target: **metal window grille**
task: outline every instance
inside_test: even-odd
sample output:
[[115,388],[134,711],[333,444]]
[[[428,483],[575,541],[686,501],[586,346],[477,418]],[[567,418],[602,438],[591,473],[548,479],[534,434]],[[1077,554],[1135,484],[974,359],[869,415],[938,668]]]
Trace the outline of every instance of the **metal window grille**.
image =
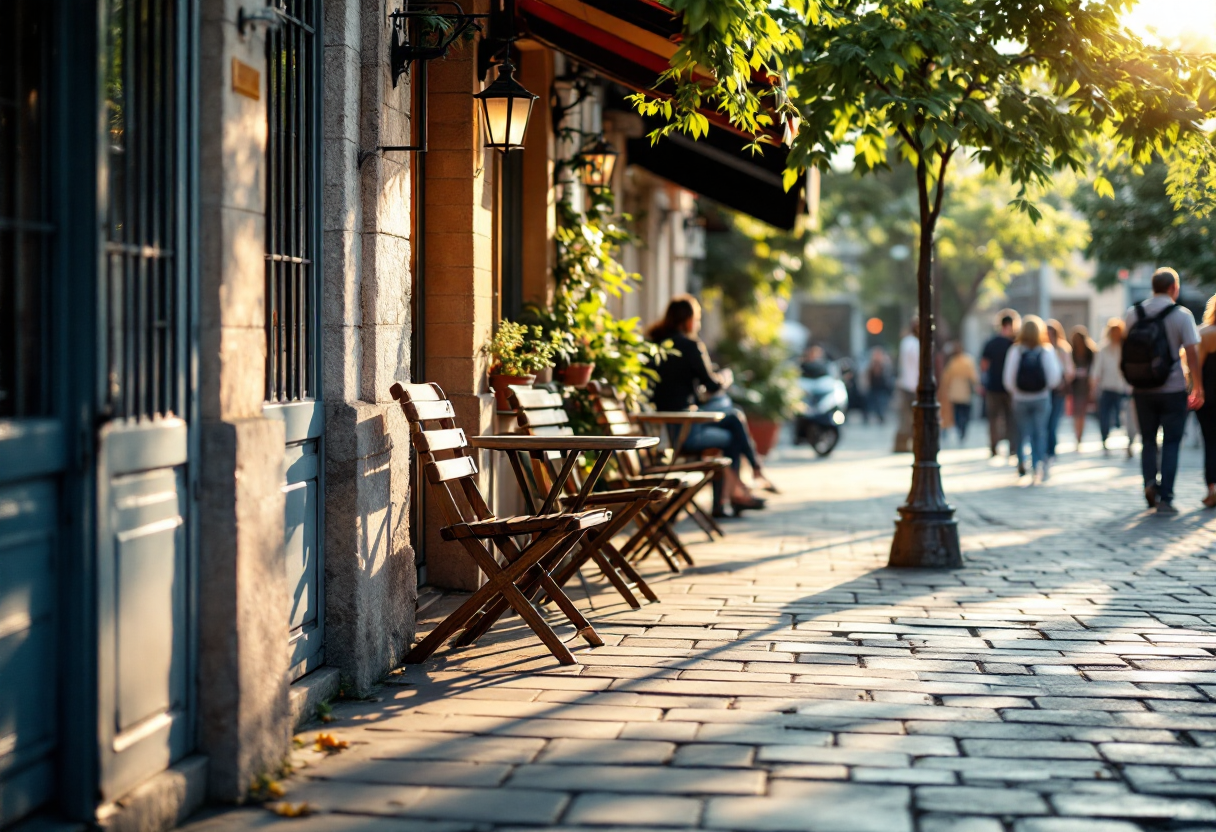
[[31,417],[49,414],[48,293],[50,282],[50,248],[53,232],[49,201],[49,111],[47,105],[50,51],[48,3],[43,0],[8,0],[0,3],[0,417]]
[[108,198],[105,255],[107,385],[103,398],[113,419],[139,419],[184,413],[185,383],[179,369],[184,298],[179,277],[179,225],[181,188],[179,178],[178,15],[176,0],[109,0],[105,88],[106,103]]
[[287,402],[313,398],[316,394],[315,342],[316,194],[317,105],[316,0],[273,0],[272,6],[281,18],[281,25],[267,33],[268,164],[266,218],[266,335],[267,339],[266,400],[273,402]]

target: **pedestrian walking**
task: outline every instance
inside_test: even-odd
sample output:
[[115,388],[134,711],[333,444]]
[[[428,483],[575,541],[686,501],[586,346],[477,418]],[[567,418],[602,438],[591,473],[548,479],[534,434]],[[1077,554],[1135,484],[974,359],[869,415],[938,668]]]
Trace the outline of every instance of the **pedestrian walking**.
[[1071,386],[1072,405],[1076,442],[1076,450],[1079,454],[1092,393],[1091,375],[1097,351],[1097,346],[1084,325],[1073,326],[1070,338],[1073,363],[1073,378]]
[[896,406],[899,420],[894,443],[894,453],[913,451],[913,406],[919,381],[919,362],[920,342],[917,334],[919,330],[919,321],[917,317],[913,317],[906,332],[899,345],[897,378],[896,383]]
[[1015,334],[1020,326],[1019,314],[1008,308],[997,314],[997,333],[985,345],[981,353],[980,369],[989,429],[989,444],[991,457],[997,457],[997,447],[1000,441],[1007,440],[1009,457],[1015,456],[1016,434],[1016,425],[1013,415],[1011,398],[1004,384],[1004,369],[1007,355],[1013,344]]
[[1069,387],[1073,379],[1074,371],[1071,348],[1067,340],[1063,326],[1058,320],[1052,319],[1047,322],[1048,339],[1061,366],[1062,376],[1060,383],[1053,388],[1051,392],[1048,425],[1047,454],[1049,459],[1054,460],[1056,456],[1059,424],[1064,413]]
[[[1200,328],[1199,359],[1199,370],[1191,374],[1201,380],[1203,391],[1216,391],[1216,294],[1207,303]],[[1205,479],[1208,493],[1203,499],[1203,505],[1209,508],[1216,508],[1216,394],[1211,401],[1205,398],[1203,405],[1197,409],[1197,417],[1201,428],[1204,447]]]
[[876,346],[871,350],[869,362],[865,374],[868,385],[865,419],[867,425],[871,416],[875,417],[880,424],[885,424],[885,419],[894,387],[891,360],[886,351],[880,346]]
[[[1180,352],[1185,351],[1188,367],[1200,368],[1198,346],[1200,339],[1191,311],[1176,303],[1180,288],[1177,272],[1169,268],[1160,268],[1152,276],[1153,296],[1130,307],[1125,317],[1127,330],[1122,349],[1121,369],[1132,390],[1143,441],[1141,462],[1146,502],[1160,514],[1177,514],[1173,500],[1179,453],[1189,406],[1198,410],[1205,403],[1202,373],[1193,372],[1191,397],[1188,403],[1187,380],[1179,359]],[[1158,480],[1158,453],[1157,434],[1159,427],[1164,434],[1160,453],[1160,476]]]
[[[1018,433],[1017,452],[1019,477],[1029,472],[1040,482],[1048,480],[1049,466],[1047,455],[1047,431],[1052,389],[1059,385],[1062,375],[1060,364],[1047,338],[1044,323],[1036,316],[1028,316],[1023,319],[1016,343],[1009,351],[1005,363],[1003,378],[1004,387],[1012,396]],[[1030,446],[1030,468],[1026,463],[1025,444]]]
[[949,347],[951,354],[945,366],[941,382],[942,394],[952,413],[953,424],[956,429],[960,445],[965,442],[967,429],[970,419],[974,394],[979,382],[979,377],[975,361],[964,350],[961,342],[955,341]]
[[[1097,352],[1093,367],[1092,383],[1098,397],[1098,416],[1103,455],[1109,457],[1108,439],[1112,429],[1120,426],[1120,418],[1131,390],[1124,377],[1120,368],[1125,330],[1124,321],[1113,317],[1107,323],[1101,348]],[[1134,430],[1129,420],[1127,455],[1129,459],[1133,455],[1132,444]]]

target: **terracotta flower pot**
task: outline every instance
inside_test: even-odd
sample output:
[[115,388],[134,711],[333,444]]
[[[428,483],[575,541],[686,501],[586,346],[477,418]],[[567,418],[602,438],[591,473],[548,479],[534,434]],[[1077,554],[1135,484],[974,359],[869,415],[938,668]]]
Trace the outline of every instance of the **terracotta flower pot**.
[[555,371],[553,367],[546,367],[536,372],[534,384],[541,385],[549,383],[553,380]]
[[757,453],[761,456],[766,456],[771,452],[777,441],[780,431],[781,423],[758,417],[749,417],[747,422],[749,431],[756,446]]
[[511,407],[508,397],[508,387],[513,385],[526,386],[532,386],[537,378],[534,374],[520,376],[496,374],[491,374],[489,380],[495,395],[497,409],[501,411],[510,411]]
[[554,372],[560,374],[559,379],[567,385],[583,389],[590,381],[595,368],[595,362],[572,364]]

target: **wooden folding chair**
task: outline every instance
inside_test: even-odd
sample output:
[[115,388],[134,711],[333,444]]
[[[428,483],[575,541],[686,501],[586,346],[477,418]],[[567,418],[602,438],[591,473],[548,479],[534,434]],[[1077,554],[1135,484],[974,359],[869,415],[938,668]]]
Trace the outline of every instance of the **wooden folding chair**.
[[[587,530],[604,526],[611,520],[612,512],[599,509],[569,513],[548,513],[497,519],[488,507],[475,482],[478,471],[463,430],[457,428],[453,407],[436,384],[394,384],[390,394],[400,403],[411,428],[411,439],[446,523],[441,530],[442,539],[458,541],[486,577],[486,583],[411,650],[404,660],[408,663],[421,663],[458,630],[465,630],[459,643],[470,643],[489,627],[478,626],[490,610],[514,609],[562,665],[577,661],[526,596],[533,586],[541,586],[588,643],[598,647],[604,643],[547,571],[564,557]],[[507,562],[500,564],[491,547],[497,547]],[[524,546],[517,545],[515,537],[530,539]],[[428,422],[438,426],[427,430]]]
[[[553,571],[555,580],[561,587],[590,560],[595,562],[605,577],[632,608],[639,608],[640,604],[631,590],[636,589],[651,602],[658,602],[658,597],[627,560],[628,550],[622,551],[612,544],[613,538],[652,504],[667,500],[672,493],[659,485],[635,488],[625,488],[591,493],[586,504],[613,508],[613,519],[610,524],[587,535],[563,564]],[[522,431],[532,436],[573,436],[574,432],[560,394],[536,388],[511,386],[508,394],[513,409],[517,410],[517,421]],[[551,452],[532,455],[533,480],[531,484],[521,482],[521,487],[530,488],[539,496],[559,475],[556,465],[558,454]],[[581,485],[577,474],[567,480],[567,491],[573,495]]]
[[[670,490],[671,495],[666,502],[644,513],[650,522],[640,529],[621,549],[633,552],[635,562],[657,551],[672,571],[679,571],[678,558],[691,566],[694,562],[672,525],[683,511],[700,510],[693,499],[720,473],[723,463],[717,459],[683,462],[664,463],[646,459],[638,452],[617,454],[621,480],[625,487],[641,487],[659,485]],[[632,420],[611,386],[593,381],[588,387],[601,429],[607,434],[616,436],[641,435],[642,431]]]

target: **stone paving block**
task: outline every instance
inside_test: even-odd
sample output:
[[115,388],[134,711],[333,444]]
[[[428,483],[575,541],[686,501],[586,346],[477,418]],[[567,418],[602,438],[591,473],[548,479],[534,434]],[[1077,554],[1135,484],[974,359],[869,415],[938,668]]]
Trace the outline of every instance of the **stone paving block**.
[[951,771],[927,768],[872,768],[859,766],[853,769],[852,778],[855,782],[895,784],[912,786],[919,785],[954,785],[957,781],[956,775]]
[[1001,789],[959,786],[952,787],[926,786],[917,788],[915,795],[917,809],[929,812],[948,812],[964,814],[1025,816],[1049,814],[1048,804],[1035,792],[1016,789]]
[[392,818],[331,814],[316,814],[300,818],[281,817],[264,808],[240,809],[209,817],[201,817],[178,828],[186,832],[251,832],[263,830],[278,832],[470,832],[470,823],[460,821],[424,821],[416,819]]
[[956,756],[959,752],[954,739],[947,737],[896,735],[862,734],[841,733],[836,736],[837,745],[844,748],[852,748],[879,751],[890,751],[904,753],[914,756]]
[[756,758],[758,762],[864,765],[877,767],[908,768],[912,759],[907,754],[832,747],[818,747],[810,745],[771,745],[760,747]]
[[1030,818],[1017,821],[1014,826],[1014,832],[1142,832],[1140,827],[1127,821],[1082,819],[1076,818]]
[[625,725],[619,735],[621,739],[666,741],[675,742],[690,742],[695,739],[699,725],[692,722],[661,722],[659,723],[638,723]]
[[1195,821],[1216,821],[1216,804],[1208,800],[1162,797],[1130,794],[1106,796],[1100,802],[1083,795],[1060,794],[1052,797],[1052,803],[1061,815],[1123,818],[1127,817]]
[[995,757],[1096,760],[1101,759],[1094,746],[1088,743],[1029,740],[965,739],[961,741],[964,752],[969,756],[982,757]]
[[747,767],[753,764],[755,753],[755,746],[745,745],[709,743],[701,743],[681,746],[676,752],[672,764],[678,766],[709,767]]
[[537,759],[537,763],[554,764],[587,764],[600,763],[623,764],[662,764],[670,760],[676,749],[675,744],[670,742],[626,740],[598,740],[559,738],[551,741]]
[[998,820],[988,817],[927,814],[920,818],[920,832],[1004,832],[1004,825]]
[[702,801],[690,798],[650,795],[633,795],[602,793],[586,793],[578,796],[567,810],[564,817],[565,823],[601,825],[610,824],[623,824],[632,827],[643,824],[652,824],[658,826],[694,826],[698,823],[703,807]]
[[372,739],[365,748],[352,747],[352,756],[367,756],[383,759],[441,760],[481,762],[523,763],[532,761],[545,744],[545,739],[465,735],[428,732],[408,735],[390,734]]
[[761,770],[742,771],[734,769],[684,768],[649,766],[566,765],[562,766],[533,764],[517,767],[507,784],[512,787],[580,791],[635,792],[645,794],[761,794],[764,790],[767,775]]
[[492,787],[501,784],[511,770],[511,766],[499,763],[481,763],[421,760],[344,759],[318,768],[318,775],[326,779],[385,784],[478,787]]
[[710,723],[701,725],[696,734],[696,741],[715,743],[729,743],[759,745],[807,745],[822,746],[831,745],[832,735],[827,732],[784,728],[780,725],[764,726]]
[[1216,748],[1198,748],[1181,745],[1167,745],[1132,743],[1105,743],[1098,746],[1102,756],[1113,762],[1120,763],[1189,766],[1216,766]]
[[1050,780],[1056,778],[1083,779],[1113,779],[1116,775],[1112,769],[1100,762],[1040,759],[973,757],[934,757],[917,760],[915,765],[919,768],[959,772],[965,780],[986,780],[1010,782],[1027,782]]
[[771,777],[778,778],[810,779],[817,780],[849,780],[849,769],[846,765],[832,764],[817,765],[808,764],[806,765],[779,765],[771,769]]
[[505,788],[494,789],[422,787],[377,785],[336,781],[309,781],[290,788],[286,799],[291,802],[306,802],[321,811],[349,814],[373,814],[442,820],[458,820],[488,822],[548,824],[555,822],[570,798],[561,792]]
[[909,792],[905,788],[861,785],[826,782],[806,782],[798,795],[751,798],[713,798],[708,801],[703,823],[708,828],[762,832],[896,832],[912,832],[913,826],[909,803]]

